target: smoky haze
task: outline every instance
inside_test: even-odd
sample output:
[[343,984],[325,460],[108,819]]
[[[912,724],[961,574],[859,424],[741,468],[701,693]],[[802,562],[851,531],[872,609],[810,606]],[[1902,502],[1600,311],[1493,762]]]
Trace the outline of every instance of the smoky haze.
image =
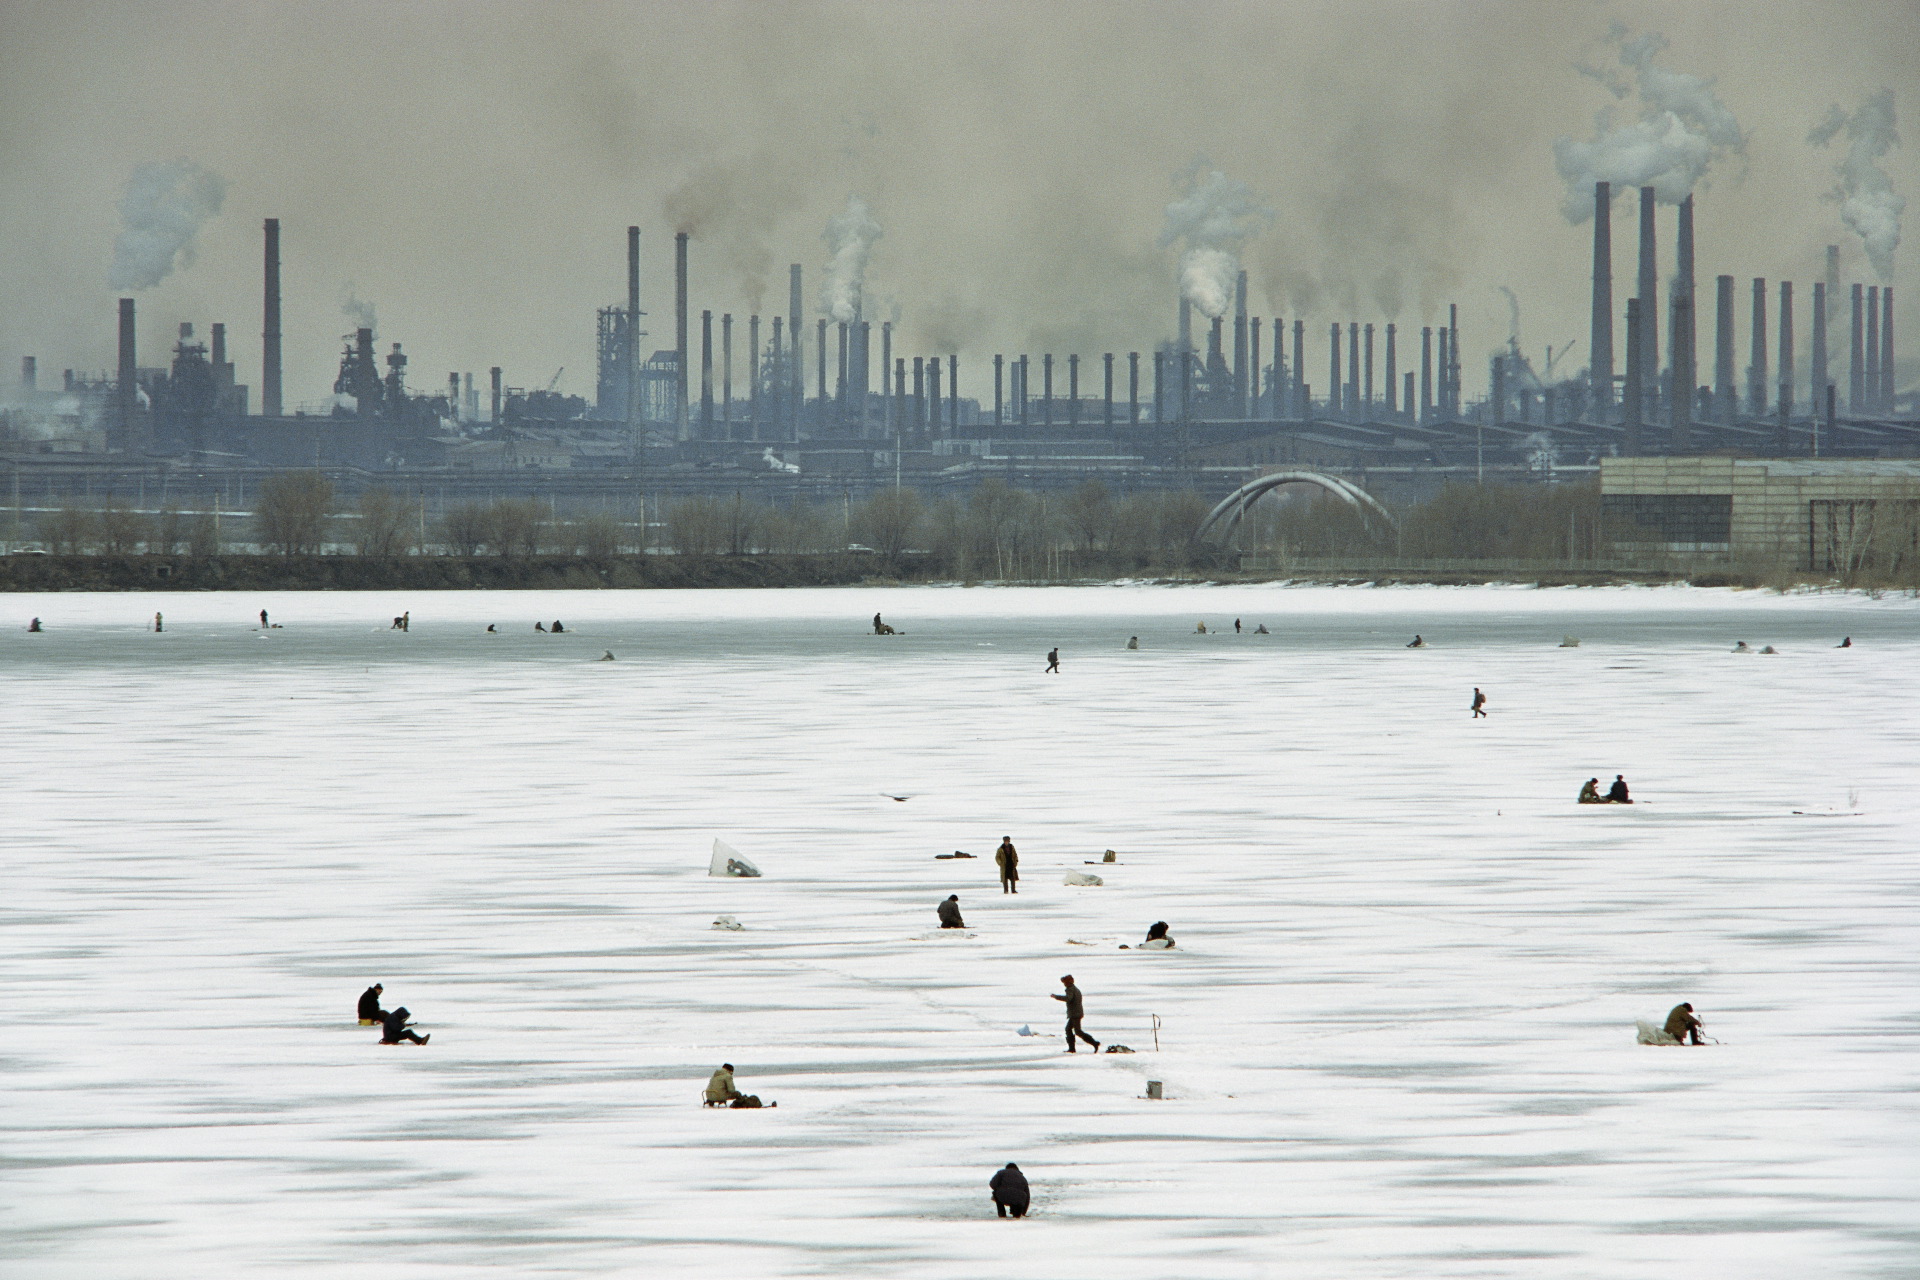
[[[982,394],[991,353],[1145,350],[1173,333],[1185,241],[1162,235],[1196,165],[1243,185],[1262,216],[1233,245],[1259,315],[1417,324],[1460,302],[1468,356],[1504,342],[1514,290],[1532,348],[1586,337],[1589,228],[1570,225],[1555,139],[1593,140],[1602,108],[1636,119],[1594,68],[1635,77],[1612,30],[1664,36],[1658,67],[1706,82],[1739,124],[1740,146],[1698,178],[1699,273],[1817,279],[1825,243],[1841,244],[1848,279],[1876,278],[1833,193],[1838,151],[1808,145],[1830,108],[1920,86],[1920,9],[1908,0],[1687,5],[1546,3],[1126,4],[707,3],[119,4],[5,1],[0,18],[0,369],[36,353],[44,370],[111,368],[119,206],[141,165],[185,163],[224,182],[224,200],[194,226],[193,252],[140,294],[141,364],[160,364],[177,322],[227,322],[241,379],[259,389],[260,220],[282,218],[287,405],[325,399],[351,302],[410,352],[416,386],[500,363],[510,381],[592,395],[594,308],[624,301],[624,227],[641,225],[649,348],[672,344],[672,233],[691,231],[694,310],[786,313],[786,263],[805,264],[807,322],[836,303],[824,267],[859,260],[864,316],[900,320],[895,351],[961,354],[965,393]],[[853,202],[883,231],[846,257],[822,231]],[[1897,194],[1917,189],[1915,147],[1875,157]],[[1896,262],[1903,332],[1920,332],[1915,288]],[[1616,281],[1631,272],[1632,242],[1616,226]]]

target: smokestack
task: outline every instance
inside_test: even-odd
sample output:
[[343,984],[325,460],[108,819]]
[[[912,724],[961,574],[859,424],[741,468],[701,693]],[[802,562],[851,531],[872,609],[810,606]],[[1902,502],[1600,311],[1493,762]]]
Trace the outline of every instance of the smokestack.
[[1183,353],[1193,350],[1192,335],[1192,307],[1190,299],[1182,295],[1179,302],[1178,315],[1178,336],[1179,350]]
[[1643,373],[1645,345],[1641,331],[1642,302],[1639,297],[1627,299],[1625,324],[1627,344],[1623,412],[1624,439],[1623,456],[1639,455],[1643,408]]
[[916,356],[913,360],[913,380],[912,407],[909,426],[916,432],[923,428],[926,422],[925,400],[926,396],[926,363],[924,357]]
[[1779,408],[1783,421],[1791,415],[1795,398],[1794,365],[1795,361],[1793,302],[1792,282],[1782,281],[1779,285],[1779,313],[1778,364]]
[[1004,370],[1004,353],[996,353],[993,358],[994,376],[994,394],[993,427],[997,430],[1003,426],[1005,419]]
[[1669,325],[1672,331],[1670,368],[1672,405],[1670,418],[1675,451],[1685,451],[1691,448],[1690,432],[1698,379],[1695,353],[1697,336],[1694,314],[1695,284],[1694,261],[1694,199],[1690,194],[1679,205],[1677,223],[1677,267]]
[[1043,383],[1042,422],[1044,426],[1051,426],[1053,422],[1053,376],[1054,358],[1051,353],[1044,353],[1043,358]]
[[722,439],[732,440],[733,402],[733,338],[732,334],[733,320],[731,313],[723,313],[721,318],[722,332],[722,390],[721,409]]
[[1069,379],[1069,424],[1076,427],[1079,423],[1079,396],[1078,373],[1079,355],[1071,352],[1068,357]]
[[1848,403],[1850,415],[1859,416],[1866,410],[1863,399],[1864,385],[1863,345],[1864,341],[1863,320],[1863,286],[1855,282],[1851,287],[1851,315],[1849,393]]
[[1375,397],[1374,390],[1375,354],[1374,343],[1374,325],[1370,323],[1364,326],[1364,383],[1362,395],[1363,415],[1366,420],[1371,420],[1374,416]]
[[805,400],[803,383],[804,367],[802,355],[802,264],[790,264],[790,286],[788,326],[789,354],[786,372],[786,389],[790,412],[791,439],[795,442],[800,440],[801,418]]
[[1330,371],[1327,398],[1327,417],[1336,419],[1340,416],[1342,383],[1340,375],[1340,325],[1336,322],[1330,325]]
[[855,414],[861,436],[865,436],[869,418],[871,322],[861,319],[855,324],[855,346],[857,357],[854,382]]
[[1109,429],[1114,425],[1114,353],[1108,352],[1103,355],[1104,396],[1103,415],[1103,426]]
[[1423,424],[1433,420],[1433,329],[1429,326],[1422,326],[1419,415],[1417,421]]
[[1814,289],[1810,359],[1810,416],[1818,417],[1826,388],[1829,384],[1827,329],[1827,310],[1830,302],[1825,282],[1815,282]]
[[1871,413],[1881,411],[1880,394],[1881,388],[1879,323],[1881,310],[1878,286],[1868,286],[1866,295],[1865,360],[1864,404]]
[[1457,304],[1449,304],[1448,340],[1446,345],[1447,361],[1447,385],[1448,413],[1452,419],[1457,420],[1461,417],[1461,359]]
[[276,217],[264,220],[262,371],[262,395],[261,408],[263,416],[276,417],[282,414],[282,353],[280,267],[280,223]]
[[[895,430],[896,422],[893,416],[893,389],[890,384],[893,374],[893,359],[891,349],[891,334],[892,322],[882,322],[882,359],[881,363],[882,381],[881,395],[883,410],[883,429],[889,435]],[[1001,425],[1001,412],[1000,357],[996,356],[996,407],[995,426]]]
[[676,294],[676,344],[677,358],[675,400],[675,427],[677,440],[688,439],[690,361],[689,326],[689,276],[688,259],[689,233],[682,231],[676,234],[675,246]]
[[1757,418],[1766,416],[1768,402],[1767,381],[1767,325],[1766,282],[1764,278],[1753,278],[1752,283],[1751,346],[1748,382],[1749,414]]
[[1248,417],[1257,417],[1261,398],[1262,370],[1262,320],[1258,317],[1251,317],[1248,328],[1248,357],[1249,379],[1247,390],[1248,405],[1245,411]]
[[1410,420],[1413,416],[1415,402],[1415,373],[1410,369],[1404,376],[1404,386],[1403,403],[1405,407],[1404,412]]
[[1491,359],[1490,378],[1490,395],[1493,421],[1496,426],[1504,424],[1506,415],[1505,356],[1497,354]]
[[1293,323],[1293,386],[1295,401],[1294,412],[1296,419],[1305,420],[1310,416],[1310,392],[1305,381],[1304,348],[1304,321],[1297,319]]
[[1398,417],[1396,346],[1396,324],[1387,323],[1385,333],[1385,359],[1384,382],[1386,393],[1386,414],[1391,417]]
[[629,226],[627,230],[627,277],[628,311],[624,359],[627,377],[627,397],[625,420],[631,428],[639,421],[640,359],[639,355],[640,277],[640,230],[638,226]]
[[1642,410],[1644,418],[1648,393],[1657,381],[1660,364],[1658,343],[1655,191],[1654,187],[1641,187],[1640,192],[1638,294],[1640,301],[1642,392]]
[[927,358],[927,369],[928,415],[926,424],[930,440],[939,434],[942,420],[941,365],[939,356]]
[[703,309],[701,316],[702,321],[701,342],[701,382],[700,421],[702,438],[712,438],[713,416],[713,373],[712,312]]
[[135,413],[137,405],[137,383],[135,301],[131,298],[121,298],[119,302],[118,363],[116,388],[121,448],[131,449],[134,437]]
[[1610,209],[1611,205],[1610,182],[1596,182],[1595,187],[1592,298],[1590,342],[1590,391],[1596,420],[1605,421],[1614,402],[1612,381],[1614,360],[1613,337]]
[[498,426],[502,419],[502,370],[500,366],[494,366],[490,368],[491,392],[491,405],[489,422]]
[[835,402],[838,417],[843,430],[850,419],[849,382],[849,322],[839,320],[836,324],[836,363]]
[[1717,422],[1730,425],[1736,420],[1737,400],[1735,385],[1734,291],[1735,283],[1732,275],[1719,275],[1716,279],[1715,415]]
[[750,314],[748,329],[747,389],[749,430],[747,438],[756,442],[759,438],[761,387],[760,383],[761,319],[758,313]]
[[1362,417],[1362,408],[1359,396],[1361,385],[1359,334],[1359,324],[1349,321],[1348,383],[1342,400],[1351,420],[1359,421]]
[[823,317],[817,320],[817,343],[816,358],[817,368],[816,391],[817,416],[816,425],[821,434],[825,434],[828,409],[827,370],[827,319]]
[[1233,378],[1235,390],[1236,406],[1234,417],[1248,417],[1247,402],[1249,385],[1248,370],[1248,331],[1247,296],[1248,274],[1243,270],[1237,274],[1236,287]]
[[21,386],[23,391],[30,392],[36,390],[37,382],[37,361],[35,356],[23,356],[21,370]]
[[1838,325],[1837,311],[1841,304],[1840,263],[1840,251],[1838,245],[1828,245],[1826,249],[1826,296],[1829,309],[1826,315],[1827,324],[1830,331],[1837,329]]
[[1438,402],[1437,407],[1442,420],[1454,420],[1450,407],[1450,391],[1452,360],[1450,330],[1443,326],[1438,333],[1437,353],[1439,368]]
[[1139,420],[1139,381],[1140,361],[1139,352],[1129,352],[1129,425],[1136,425]]
[[216,322],[211,325],[211,337],[209,359],[217,377],[223,372],[226,361],[226,327],[224,323]]
[[1882,288],[1881,358],[1880,363],[1882,381],[1881,394],[1881,406],[1890,416],[1893,412],[1896,389],[1896,380],[1894,358],[1894,323],[1893,286],[1887,285]]

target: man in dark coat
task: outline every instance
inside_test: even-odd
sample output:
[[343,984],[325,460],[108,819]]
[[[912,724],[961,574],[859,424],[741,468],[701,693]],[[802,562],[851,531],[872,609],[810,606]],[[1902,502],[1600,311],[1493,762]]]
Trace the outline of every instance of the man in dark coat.
[[1024,1217],[1030,1205],[1030,1189],[1026,1179],[1015,1163],[1010,1162],[990,1179],[989,1185],[999,1217]]
[[1487,714],[1484,709],[1487,700],[1484,694],[1479,688],[1475,686],[1473,694],[1471,709],[1474,718],[1485,718]]
[[1623,775],[1617,775],[1607,794],[1606,799],[1607,803],[1631,803],[1628,786],[1624,781]]
[[409,1029],[409,1011],[403,1006],[384,1015],[383,1035],[380,1043],[384,1045],[394,1045],[406,1042],[424,1045],[430,1040],[430,1035],[422,1036]]
[[1059,673],[1059,649],[1056,647],[1049,651],[1047,658],[1047,662],[1046,673]]
[[1702,1020],[1696,1016],[1690,1002],[1684,1002],[1670,1011],[1664,1027],[1665,1032],[1683,1045],[1689,1043],[1689,1035],[1693,1045],[1703,1045],[1700,1033],[1703,1025]]
[[384,986],[377,982],[363,992],[359,999],[357,1015],[361,1026],[368,1026],[384,1021],[387,1012],[380,1008],[380,998]]
[[1018,868],[1018,854],[1009,837],[1003,837],[1003,842],[996,851],[995,859],[1004,893],[1017,893]]
[[953,894],[939,904],[937,910],[941,929],[964,929],[965,925],[961,915],[957,894]]
[[1067,994],[1055,994],[1051,997],[1066,1004],[1066,1031],[1067,1053],[1077,1052],[1076,1037],[1089,1043],[1095,1052],[1099,1052],[1100,1042],[1085,1033],[1081,1026],[1083,1014],[1083,995],[1075,983],[1072,975],[1064,975],[1061,980]]

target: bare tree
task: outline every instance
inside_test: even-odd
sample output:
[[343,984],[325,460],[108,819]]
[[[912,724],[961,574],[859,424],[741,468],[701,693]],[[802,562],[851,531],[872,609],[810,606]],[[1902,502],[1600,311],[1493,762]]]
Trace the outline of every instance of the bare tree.
[[575,524],[572,532],[580,554],[590,559],[599,560],[609,559],[619,554],[622,531],[620,524],[610,513],[595,512]]
[[547,507],[537,500],[508,498],[496,501],[487,509],[485,517],[486,542],[493,554],[505,557],[523,557],[537,555]]
[[38,523],[40,537],[49,552],[59,555],[84,554],[93,544],[97,535],[97,520],[94,512],[65,505],[57,510],[41,516]]
[[356,529],[355,550],[358,555],[387,558],[405,555],[414,545],[414,511],[406,500],[382,485],[369,490],[361,496],[358,505],[359,518]]
[[327,525],[333,502],[333,484],[318,472],[307,471],[275,474],[262,483],[255,507],[254,518],[260,541],[283,556],[318,554],[325,539]]
[[205,559],[218,555],[221,550],[221,535],[215,516],[204,512],[195,516],[187,527],[187,554],[196,559]]
[[1114,531],[1115,512],[1112,496],[1106,485],[1098,479],[1089,479],[1070,492],[1065,501],[1064,518],[1069,529],[1083,550],[1090,552],[1110,545]]
[[188,524],[177,509],[170,504],[161,507],[148,538],[147,548],[150,553],[172,556],[179,554],[188,537]]
[[897,488],[877,492],[861,503],[854,513],[853,526],[858,540],[892,561],[897,561],[917,532],[923,516],[923,504],[915,489]]
[[476,503],[463,503],[448,508],[443,512],[440,523],[441,539],[451,554],[471,558],[479,554],[481,546],[489,540],[488,509]]
[[675,502],[667,509],[666,520],[669,537],[675,551],[682,555],[711,555],[719,553],[727,544],[727,515],[721,502],[710,498],[695,496]]
[[112,555],[132,555],[150,535],[148,518],[142,513],[129,510],[110,500],[107,506],[99,513],[96,526],[99,545],[102,553]]

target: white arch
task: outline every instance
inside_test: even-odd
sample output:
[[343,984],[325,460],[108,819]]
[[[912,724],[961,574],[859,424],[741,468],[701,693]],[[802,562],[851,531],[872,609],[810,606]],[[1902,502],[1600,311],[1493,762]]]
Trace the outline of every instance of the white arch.
[[1357,485],[1340,477],[1312,471],[1288,470],[1264,475],[1234,491],[1213,508],[1199,526],[1196,537],[1202,539],[1219,533],[1222,546],[1230,543],[1239,524],[1252,504],[1267,493],[1283,485],[1301,483],[1315,485],[1340,498],[1366,518],[1376,518],[1389,528],[1397,528],[1397,521],[1378,501]]

